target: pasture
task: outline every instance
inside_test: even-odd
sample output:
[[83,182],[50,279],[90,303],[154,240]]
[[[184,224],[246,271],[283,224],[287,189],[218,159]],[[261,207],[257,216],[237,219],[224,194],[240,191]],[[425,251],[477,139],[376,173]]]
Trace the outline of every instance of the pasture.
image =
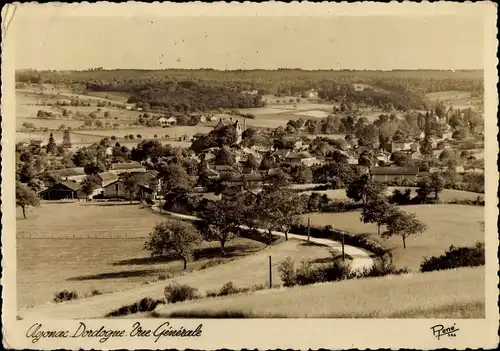
[[310,217],[312,226],[322,227],[330,224],[336,229],[345,231],[353,234],[368,235],[392,251],[394,264],[399,268],[406,267],[417,272],[424,257],[439,256],[452,245],[457,246],[471,246],[478,241],[485,241],[485,236],[479,223],[484,220],[484,207],[476,206],[454,205],[440,204],[442,205],[419,205],[399,206],[402,210],[416,214],[418,219],[427,224],[427,230],[421,234],[407,238],[407,248],[403,249],[402,239],[398,235],[384,240],[378,236],[376,224],[366,224],[360,221],[360,211],[354,211],[339,213],[313,213],[302,215],[304,224],[308,223],[306,218]]
[[[235,260],[228,264],[222,264],[151,284],[139,286],[141,279],[137,279],[134,285],[125,281],[133,279],[129,277],[118,279],[111,277],[101,277],[102,280],[86,280],[81,286],[82,291],[90,291],[91,287],[99,288],[101,283],[107,283],[116,290],[120,288],[135,288],[69,302],[58,305],[48,304],[20,310],[18,314],[23,318],[32,318],[42,316],[66,319],[102,317],[108,312],[128,304],[133,303],[144,297],[160,298],[164,296],[164,290],[165,286],[174,282],[181,284],[188,284],[196,288],[203,294],[208,291],[219,290],[227,281],[231,281],[238,287],[250,287],[257,284],[267,284],[269,279],[268,256],[272,256],[273,284],[281,283],[276,266],[287,256],[291,256],[298,262],[302,259],[313,259],[323,262],[329,260],[332,256],[327,247],[310,244],[296,240],[285,241],[255,253],[262,248],[262,244],[242,239],[236,239],[228,244],[228,256],[226,260]],[[131,275],[140,273],[144,281],[144,268],[148,268],[141,261],[147,261],[144,256],[139,256],[139,252],[133,256],[133,249],[128,249],[128,258],[126,253],[121,254],[118,250],[112,252],[108,251],[106,257],[97,257],[97,251],[106,249],[93,247],[92,251],[96,257],[89,260],[93,262],[98,259],[102,258],[105,263],[100,263],[100,269],[95,268],[96,264],[91,264],[96,272],[106,272],[114,268],[124,260],[139,270],[131,269]],[[51,297],[52,290],[57,290],[74,287],[75,282],[59,279],[57,286],[40,276],[39,280],[44,280],[46,297]],[[76,262],[72,272],[68,270],[66,276],[74,278],[77,270],[79,276],[86,273],[87,267],[80,267]],[[28,291],[29,287],[25,282],[23,291],[28,296],[41,293]],[[188,263],[188,268],[209,261],[205,260]],[[249,253],[253,254],[237,259],[233,258]],[[60,274],[55,267],[51,269],[54,274]],[[51,263],[47,263],[45,267],[54,265],[54,258]],[[230,247],[233,247],[234,255],[230,255]],[[117,270],[123,270],[126,266],[118,266]],[[101,246],[109,241],[100,240]],[[68,255],[65,260],[75,261]],[[176,260],[169,264],[180,264]],[[137,260],[133,257],[143,257]],[[18,287],[18,296],[20,292]]]
[[320,318],[485,318],[485,276],[484,267],[477,267],[427,273],[343,281],[305,286],[260,291],[252,293],[191,301],[161,306],[154,312],[142,314],[141,317],[170,318]]
[[[443,189],[439,195],[439,200],[442,202],[449,202],[457,200],[475,200],[479,197],[484,199],[484,194],[480,193],[471,192],[451,189]],[[348,200],[345,189],[334,189],[332,190],[308,191],[301,192],[301,194],[310,195],[314,192],[322,195],[325,194],[332,200]],[[392,195],[393,191],[397,189],[403,192],[407,189],[411,189],[411,197],[415,197],[417,194],[417,187],[388,187],[386,194],[388,196]],[[303,186],[303,188],[312,187],[320,184],[308,184]]]
[[[17,212],[17,290],[18,308],[42,304],[51,301],[54,293],[65,289],[77,291],[80,296],[89,294],[93,288],[103,292],[108,292],[138,287],[147,280],[157,278],[159,274],[178,274],[184,269],[180,260],[162,259],[152,259],[147,251],[143,250],[143,245],[156,223],[165,219],[136,204],[130,205],[126,202],[118,204],[75,202],[72,203],[43,203],[37,208],[29,208],[27,215],[28,219],[23,219],[19,208]],[[215,242],[203,242],[195,261],[188,263],[188,270],[197,270],[214,258],[226,262],[255,252],[265,247],[263,243],[243,238],[237,238],[226,245],[226,257],[220,258],[219,244]]]

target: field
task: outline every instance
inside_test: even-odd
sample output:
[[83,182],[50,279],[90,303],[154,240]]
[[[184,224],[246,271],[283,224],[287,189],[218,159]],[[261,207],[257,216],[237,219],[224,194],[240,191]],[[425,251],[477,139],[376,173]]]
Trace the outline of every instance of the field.
[[470,92],[458,91],[442,91],[438,92],[426,94],[426,98],[432,101],[440,101],[444,103],[449,106],[450,104],[454,108],[462,109],[466,109],[470,107],[475,109],[482,110],[482,106],[480,104],[480,100],[476,98],[472,98]]
[[391,250],[396,267],[407,267],[412,270],[417,271],[424,256],[430,257],[443,254],[451,245],[458,246],[471,246],[477,241],[484,241],[485,237],[480,227],[480,222],[484,220],[484,207],[475,206],[453,205],[443,204],[439,205],[422,205],[400,206],[402,210],[416,214],[419,219],[428,225],[427,230],[420,235],[407,238],[407,248],[403,249],[401,237],[394,237],[384,240],[378,236],[376,224],[365,224],[360,221],[360,211],[355,211],[340,213],[314,213],[303,215],[304,223],[309,216],[312,226],[320,226],[331,225],[337,229],[353,233],[368,235]]
[[[143,249],[144,242],[155,224],[163,218],[137,205],[126,204],[109,206],[103,204],[72,203],[45,203],[27,213],[28,219],[24,220],[18,210],[17,219],[17,274],[18,308],[45,303],[52,300],[54,293],[64,289],[75,290],[81,295],[88,294],[94,288],[104,292],[138,287],[148,279],[156,278],[161,273],[174,273],[182,270],[182,262],[177,260],[155,260],[150,258],[149,253]],[[261,250],[265,245],[249,239],[239,238],[228,244],[226,261]],[[219,256],[219,244],[204,242],[195,262],[188,263],[188,269],[198,269],[213,258]]]
[[[165,259],[159,260],[151,259],[148,252],[143,249],[144,243],[154,225],[163,218],[137,205],[122,204],[109,206],[104,203],[43,203],[40,207],[28,210],[28,219],[24,220],[19,209],[17,215],[17,264],[18,308],[50,302],[55,292],[65,289],[75,290],[82,295],[88,294],[93,289],[107,292],[140,287],[147,279],[157,278],[160,273],[179,273],[182,269],[182,261]],[[266,283],[268,277],[268,255],[273,255],[275,282],[280,283],[276,267],[278,262],[290,255],[299,261],[303,258],[312,258],[322,261],[332,257],[327,247],[303,244],[299,241],[291,240],[269,248],[260,253],[252,255],[265,247],[263,243],[243,238],[238,238],[226,244],[226,255],[221,261],[239,259],[228,265],[222,265],[174,279],[179,282],[188,282],[203,291],[218,288],[229,280],[240,286],[249,286]],[[188,270],[197,270],[213,259],[221,260],[218,242],[204,242],[194,262],[188,263]],[[167,281],[151,287],[152,291],[161,294]]]
[[[484,194],[472,192],[458,190],[448,189],[444,189],[439,196],[439,200],[443,202],[448,202],[456,200],[475,200],[480,197],[484,199]],[[321,194],[327,194],[330,199],[337,200],[349,200],[344,189],[337,189],[333,190],[311,191],[305,191],[300,194],[310,195],[313,192]],[[411,196],[413,197],[417,195],[415,187],[388,187],[387,195],[391,195],[395,189],[400,189],[398,190],[403,191],[408,188],[411,189]],[[312,184],[308,186],[315,186]]]
[[173,318],[177,317],[192,318],[297,318],[459,318],[485,318],[485,300],[484,267],[480,267],[400,276],[354,280],[256,292],[249,294],[206,299],[162,306],[152,313],[144,314],[140,317]]
[[106,100],[119,102],[122,103],[126,103],[130,95],[129,93],[121,92],[116,92],[108,91],[106,92],[88,92],[87,95],[90,96],[101,98]]

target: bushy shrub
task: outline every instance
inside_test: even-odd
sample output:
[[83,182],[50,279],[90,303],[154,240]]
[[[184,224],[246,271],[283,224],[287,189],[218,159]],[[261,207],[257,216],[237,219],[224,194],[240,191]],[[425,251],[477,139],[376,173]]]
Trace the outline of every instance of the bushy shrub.
[[374,263],[371,267],[367,268],[359,269],[353,272],[352,271],[353,278],[361,278],[378,277],[390,275],[397,275],[406,274],[410,271],[406,268],[399,269],[394,266],[393,263],[388,260],[382,260]]
[[325,281],[323,273],[323,267],[319,268],[313,266],[311,262],[306,260],[302,260],[300,265],[295,274],[296,284],[301,285],[307,285]]
[[102,292],[96,289],[92,289],[91,293],[91,297],[92,296],[102,295]]
[[422,272],[426,272],[464,267],[471,267],[480,266],[485,264],[485,248],[484,243],[479,242],[473,247],[456,247],[452,246],[442,255],[438,257],[434,256],[429,258],[426,257],[421,264],[420,268]]
[[294,260],[290,257],[286,257],[284,260],[279,263],[278,268],[278,272],[280,273],[280,277],[285,287],[288,287],[296,285],[296,279],[295,264]]
[[53,301],[57,303],[63,302],[64,301],[68,301],[78,299],[78,295],[76,291],[72,291],[64,290],[60,292],[54,294],[54,298]]
[[173,283],[166,286],[164,291],[165,295],[166,301],[170,303],[182,302],[182,301],[195,299],[199,297],[197,289],[188,285],[184,284],[182,285],[177,283]]
[[207,262],[203,265],[202,265],[200,269],[205,269],[219,265],[225,262],[224,261],[224,260],[220,258],[215,258],[217,259],[212,259]]
[[140,312],[146,312],[153,311],[159,304],[163,304],[166,302],[162,299],[156,300],[148,297],[140,300],[140,301],[130,305],[123,306],[118,309],[113,311],[106,314],[105,317],[122,316]]
[[225,296],[230,295],[247,292],[251,290],[250,288],[237,288],[231,281],[226,283],[225,283],[219,291],[211,292],[207,292],[206,296],[209,297]]
[[341,259],[338,259],[333,262],[321,268],[321,273],[323,281],[329,281],[327,282],[344,280],[350,278],[351,270],[350,263],[342,261]]
[[[312,237],[321,238],[325,238],[337,241],[341,241],[343,235],[345,244],[361,248],[371,252],[380,257],[383,256],[390,255],[390,253],[387,249],[377,242],[373,240],[367,235],[352,234],[336,230],[331,226],[327,226],[323,227],[310,227],[310,233]],[[294,226],[289,232],[300,235],[307,235],[307,226],[299,225],[300,226]]]

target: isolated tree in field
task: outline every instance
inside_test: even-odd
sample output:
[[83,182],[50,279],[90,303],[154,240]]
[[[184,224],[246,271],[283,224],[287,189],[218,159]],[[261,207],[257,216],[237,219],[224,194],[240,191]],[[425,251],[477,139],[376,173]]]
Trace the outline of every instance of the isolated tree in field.
[[422,203],[424,203],[430,195],[432,192],[431,185],[429,177],[425,177],[418,180],[417,187],[418,187],[416,191],[418,197]]
[[224,249],[226,244],[239,234],[240,226],[245,223],[245,218],[246,210],[241,201],[236,201],[223,199],[219,201],[210,201],[200,213],[199,217],[201,220],[200,227],[203,238],[207,241],[219,241],[221,249],[221,255],[225,255]]
[[16,205],[22,208],[23,216],[26,220],[26,206],[39,206],[39,199],[36,193],[26,185],[18,182],[16,184]]
[[72,146],[70,133],[69,129],[66,129],[64,132],[63,136],[62,147],[65,148],[71,148]]
[[97,176],[93,175],[87,175],[83,180],[81,183],[81,189],[86,195],[86,200],[88,200],[90,195],[94,192],[94,190],[98,188],[99,184],[99,180]]
[[133,197],[135,193],[136,193],[139,187],[139,183],[138,178],[134,175],[130,173],[124,173],[119,179],[123,182],[123,186],[126,192],[128,193],[129,197],[130,203],[132,203]]
[[380,229],[382,225],[387,224],[388,219],[391,217],[395,210],[395,207],[389,203],[386,199],[382,198],[378,198],[368,202],[363,208],[361,214],[361,221],[364,223],[376,223],[377,227],[378,235],[381,235]]
[[46,150],[47,154],[55,154],[57,149],[57,145],[56,144],[52,133],[50,133],[48,144],[47,143]]
[[268,230],[269,238],[269,243],[271,243],[272,235],[272,230],[281,231],[285,234],[285,239],[288,240],[288,233],[292,227],[301,223],[300,216],[305,210],[306,206],[306,202],[296,193],[289,189],[281,188],[277,188],[266,187],[263,191],[259,193],[257,199],[254,211],[258,219],[259,225]]
[[169,221],[157,224],[152,232],[148,241],[146,241],[144,248],[149,251],[153,257],[168,255],[182,259],[184,263],[184,269],[187,269],[187,262],[193,259],[193,254],[195,250],[202,241],[202,238],[200,234],[192,224],[181,220],[169,220]]
[[104,117],[107,118],[111,117],[110,116],[110,112],[109,111],[105,111],[104,113]]
[[403,243],[403,248],[406,249],[406,239],[411,236],[419,234],[423,232],[427,229],[427,225],[416,218],[416,215],[412,213],[407,213],[399,210],[395,210],[386,220],[387,224],[387,230],[382,233],[382,237],[390,237],[396,235],[401,236]]

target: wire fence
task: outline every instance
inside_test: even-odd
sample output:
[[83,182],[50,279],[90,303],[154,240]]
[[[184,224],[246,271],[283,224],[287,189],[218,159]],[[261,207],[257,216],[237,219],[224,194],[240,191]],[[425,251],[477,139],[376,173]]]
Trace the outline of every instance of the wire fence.
[[98,234],[100,235],[84,234],[61,235],[53,236],[47,235],[25,234],[16,234],[16,239],[23,239],[21,240],[29,239],[52,240],[80,240],[85,239],[106,240],[115,239],[126,240],[147,239],[151,238],[148,236],[139,236],[123,234],[117,234],[119,235],[113,234],[108,235]]

